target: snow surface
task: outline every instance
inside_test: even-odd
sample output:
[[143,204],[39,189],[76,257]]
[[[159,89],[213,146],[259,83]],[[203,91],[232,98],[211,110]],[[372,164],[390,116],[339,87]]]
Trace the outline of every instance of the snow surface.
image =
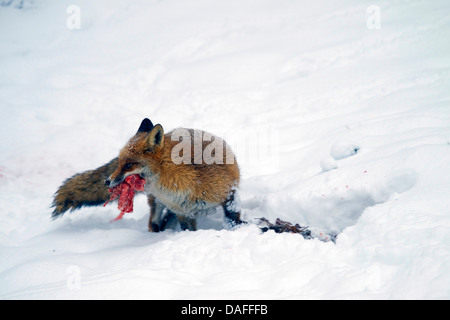
[[[0,235],[0,299],[450,299],[450,4],[449,0],[373,1],[208,0],[58,1],[1,1],[0,6]],[[221,212],[200,218],[198,232],[171,230],[156,234],[147,233],[148,207],[144,195],[135,199],[135,212],[114,223],[108,222],[118,214],[116,205],[82,209],[52,222],[50,206],[54,192],[65,179],[78,172],[98,167],[113,158],[146,116],[168,129],[191,126],[221,135],[234,147],[242,172],[241,197],[244,218],[250,222],[261,216],[273,221],[278,218],[326,232],[338,233],[336,243],[308,240],[294,234],[261,233],[254,224],[233,228],[224,225]],[[372,28],[374,9],[379,9],[379,28]],[[74,3],[80,11],[79,29],[74,18]]]

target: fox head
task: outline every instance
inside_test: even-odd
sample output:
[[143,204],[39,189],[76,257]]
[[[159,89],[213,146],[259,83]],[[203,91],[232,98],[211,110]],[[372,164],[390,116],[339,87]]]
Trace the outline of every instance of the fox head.
[[142,122],[136,134],[132,137],[121,151],[120,151],[118,159],[118,167],[105,181],[105,185],[111,188],[116,186],[124,181],[125,178],[133,174],[138,174],[144,179],[158,172],[161,161],[161,152],[164,145],[164,130],[160,124],[155,125],[146,117]]

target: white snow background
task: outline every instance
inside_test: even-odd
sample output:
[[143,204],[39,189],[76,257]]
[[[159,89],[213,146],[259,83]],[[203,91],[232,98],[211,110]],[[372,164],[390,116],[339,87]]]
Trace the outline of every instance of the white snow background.
[[[0,299],[450,299],[450,2],[446,0],[377,1],[205,0],[56,1],[0,0]],[[134,212],[113,223],[108,222],[118,214],[117,205],[80,209],[52,222],[50,205],[54,193],[64,180],[76,173],[96,168],[114,157],[146,116],[169,131],[179,126],[203,129],[225,137],[235,149],[242,173],[241,196],[243,217],[252,224],[232,229],[225,224],[221,212],[200,218],[198,232],[171,230],[156,234],[147,232],[148,207],[145,196],[136,197]],[[305,239],[297,234],[262,233],[253,223],[259,217],[284,219],[320,231],[338,233],[336,243]]]

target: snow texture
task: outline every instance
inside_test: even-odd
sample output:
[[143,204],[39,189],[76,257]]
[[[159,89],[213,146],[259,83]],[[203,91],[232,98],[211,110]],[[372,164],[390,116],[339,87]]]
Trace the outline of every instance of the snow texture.
[[[0,8],[0,137],[0,299],[411,299],[450,299],[450,41],[449,1],[306,1],[268,0],[192,1],[105,1],[2,1]],[[108,222],[118,214],[116,206],[82,208],[52,222],[50,206],[54,192],[64,180],[74,174],[100,166],[115,157],[146,116],[169,131],[178,127],[198,128],[224,137],[234,150],[242,172],[240,195],[243,219],[251,223],[231,228],[225,224],[221,210],[199,218],[197,232],[170,230],[160,233],[147,233],[148,207],[145,196],[136,196],[133,213],[116,222]],[[321,232],[337,234],[336,243],[304,238],[297,234],[262,233],[253,222],[262,216],[273,222],[277,218]]]

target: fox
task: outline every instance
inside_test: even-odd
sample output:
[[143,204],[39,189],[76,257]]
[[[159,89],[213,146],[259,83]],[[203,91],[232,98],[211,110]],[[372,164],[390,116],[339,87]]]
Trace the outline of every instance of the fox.
[[[208,214],[212,208],[222,207],[226,219],[234,226],[246,222],[241,219],[241,212],[239,194],[240,172],[235,155],[225,140],[201,130],[181,128],[184,133],[183,142],[190,150],[183,149],[183,162],[173,156],[180,156],[180,139],[173,139],[175,129],[165,134],[163,127],[159,124],[154,125],[150,119],[144,118],[137,131],[120,151],[117,157],[96,169],[76,174],[63,182],[54,195],[52,219],[60,217],[69,210],[73,211],[84,207],[102,205],[111,198],[109,189],[121,184],[128,176],[137,174],[145,180],[144,190],[150,209],[148,228],[149,232],[160,232],[179,223],[182,230],[197,231],[197,217],[202,214]],[[199,157],[198,136],[207,135],[213,141],[223,141],[223,150],[211,147],[208,141],[200,141],[201,151],[209,150],[211,155],[216,161],[212,161],[206,157]]]

